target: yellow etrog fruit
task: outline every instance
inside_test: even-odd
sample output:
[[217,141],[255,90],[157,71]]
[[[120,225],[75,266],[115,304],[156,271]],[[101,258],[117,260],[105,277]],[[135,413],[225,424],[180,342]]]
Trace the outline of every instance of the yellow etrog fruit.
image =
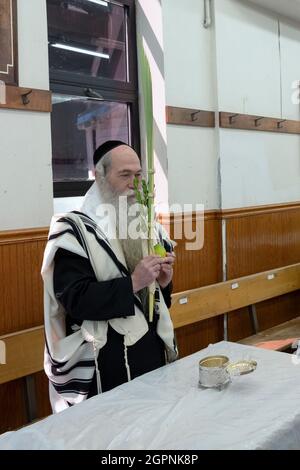
[[162,245],[158,244],[157,243],[154,247],[154,250],[155,254],[161,257],[165,257],[167,253],[165,249]]

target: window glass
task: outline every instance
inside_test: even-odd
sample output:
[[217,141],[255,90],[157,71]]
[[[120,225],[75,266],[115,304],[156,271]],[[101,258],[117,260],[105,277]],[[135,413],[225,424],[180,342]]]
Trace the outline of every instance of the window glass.
[[50,90],[53,97],[53,105],[51,117],[52,135],[52,160],[54,191],[54,197],[64,197],[84,195],[94,180],[93,154],[96,148],[107,140],[114,139],[121,140],[132,145],[139,152],[138,94],[135,11],[135,0],[46,0],[48,28]]
[[49,52],[50,70],[69,72],[89,76],[128,82],[126,55],[126,10],[124,6],[101,0],[47,0]]
[[53,177],[55,182],[80,181],[94,180],[93,155],[96,148],[102,143],[107,140],[113,139],[119,140],[129,143],[129,106],[125,103],[111,102],[77,96],[58,94],[53,94],[53,108],[51,120],[52,128]]

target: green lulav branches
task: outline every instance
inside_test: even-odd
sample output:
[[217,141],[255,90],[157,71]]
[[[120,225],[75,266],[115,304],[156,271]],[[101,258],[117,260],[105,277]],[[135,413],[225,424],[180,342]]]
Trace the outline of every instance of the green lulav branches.
[[145,202],[144,203],[148,208],[149,206],[149,192],[147,184],[145,180],[143,178],[142,181],[142,187],[144,199]]
[[[143,97],[144,111],[145,118],[147,158],[147,180],[142,180],[142,191],[139,190],[139,182],[135,182],[135,186],[137,201],[147,209],[147,224],[148,246],[148,254],[150,255],[154,254],[154,227],[155,223],[154,204],[154,172],[155,174],[154,163],[153,134],[153,106],[152,83],[152,79],[150,66],[141,40],[139,43],[139,56],[141,85]],[[154,283],[149,286],[149,322],[153,321],[155,283]]]
[[141,183],[142,183],[142,192],[140,189],[140,182],[138,178],[136,176],[134,179],[134,189],[137,202],[144,206],[148,208],[148,195],[149,193],[146,181],[143,179]]

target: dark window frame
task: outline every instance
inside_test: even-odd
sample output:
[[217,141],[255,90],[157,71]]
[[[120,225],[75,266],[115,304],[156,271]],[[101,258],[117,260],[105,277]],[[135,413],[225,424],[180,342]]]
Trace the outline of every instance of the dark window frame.
[[[86,91],[89,88],[101,95],[104,100],[123,103],[127,103],[130,109],[131,141],[132,147],[136,150],[139,156],[140,150],[139,106],[138,98],[137,48],[135,18],[136,17],[135,0],[116,0],[116,2],[111,2],[123,5],[127,8],[127,26],[128,48],[128,58],[129,82],[123,82],[111,79],[83,76],[70,72],[63,72],[50,70],[50,88],[53,93],[57,93],[75,95],[84,97],[87,96]],[[54,197],[64,197],[83,196],[93,183],[93,181],[70,181],[66,182],[53,182],[53,189]]]

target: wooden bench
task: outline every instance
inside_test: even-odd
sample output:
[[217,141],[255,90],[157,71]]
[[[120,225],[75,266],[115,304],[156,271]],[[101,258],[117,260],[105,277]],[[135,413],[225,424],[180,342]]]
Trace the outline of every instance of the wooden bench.
[[[171,314],[175,329],[178,328],[240,309],[248,306],[252,322],[254,335],[240,341],[241,343],[251,345],[259,345],[276,350],[285,350],[291,347],[296,338],[300,338],[300,316],[294,319],[272,328],[259,332],[255,304],[300,289],[300,263],[267,271],[212,285],[206,286],[196,289],[174,294],[172,300]],[[224,339],[227,339],[227,332],[225,327]]]
[[29,421],[34,420],[37,416],[35,386],[33,376],[36,372],[43,370],[43,357],[45,341],[44,338],[44,327],[40,326],[0,337],[1,345],[1,352],[6,354],[0,356],[0,385],[17,379],[24,378],[25,395],[26,399],[27,416]]

